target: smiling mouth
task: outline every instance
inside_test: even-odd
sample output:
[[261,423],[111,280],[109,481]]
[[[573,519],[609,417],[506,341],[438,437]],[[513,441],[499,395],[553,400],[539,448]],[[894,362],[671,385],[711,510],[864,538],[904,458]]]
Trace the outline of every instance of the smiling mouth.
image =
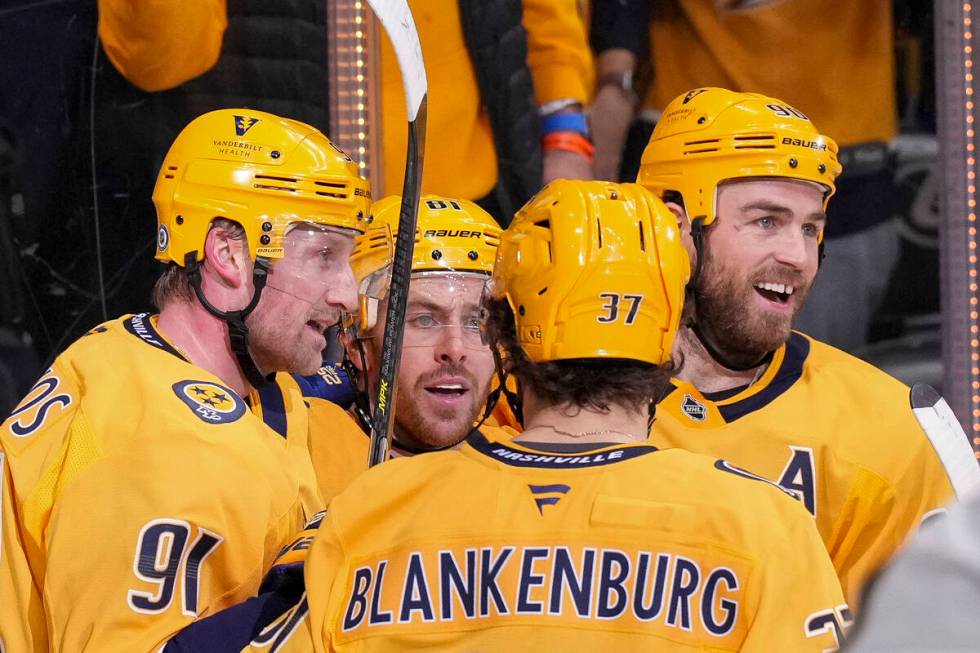
[[455,383],[447,383],[430,386],[425,387],[426,392],[443,397],[460,397],[467,393],[468,389],[461,384]]
[[769,301],[780,304],[787,304],[790,300],[795,290],[793,286],[781,283],[763,282],[759,282],[754,285],[755,291]]

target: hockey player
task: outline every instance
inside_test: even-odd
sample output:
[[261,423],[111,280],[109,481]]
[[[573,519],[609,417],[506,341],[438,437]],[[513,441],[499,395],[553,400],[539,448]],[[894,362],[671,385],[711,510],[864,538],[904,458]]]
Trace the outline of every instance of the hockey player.
[[362,230],[369,206],[369,188],[350,159],[311,126],[265,113],[241,109],[210,112],[191,122],[176,139],[164,161],[153,196],[159,221],[157,259],[168,265],[154,288],[160,315],[128,315],[97,327],[62,353],[0,429],[0,478],[2,511],[0,569],[0,651],[156,651],[174,633],[198,617],[237,602],[254,593],[278,551],[310,516],[321,508],[308,449],[305,408],[295,384],[281,386],[278,415],[291,419],[283,435],[272,429],[250,407],[259,405],[257,392],[278,369],[312,375],[320,365],[324,329],[357,304],[349,257],[356,233]]
[[[690,267],[673,215],[638,185],[556,180],[524,207],[503,235],[485,308],[485,330],[490,346],[501,349],[503,364],[520,382],[527,428],[513,443],[492,442],[476,432],[458,449],[395,460],[365,472],[331,503],[315,538],[301,537],[287,556],[307,550],[306,595],[251,640],[255,651],[607,651],[826,651],[834,648],[845,607],[837,578],[808,513],[784,491],[720,460],[678,449],[660,450],[646,442],[652,405],[669,384],[671,346],[679,324]],[[206,620],[192,626],[204,651]],[[223,630],[224,645],[237,643]]]
[[[463,440],[482,415],[494,366],[491,349],[481,341],[479,329],[480,297],[492,269],[501,229],[490,215],[469,201],[427,195],[421,198],[404,336],[395,401],[393,454],[408,455],[451,447]],[[367,467],[371,408],[369,402],[375,396],[387,303],[386,296],[400,209],[400,197],[390,196],[372,205],[373,219],[365,234],[358,238],[350,261],[359,285],[359,309],[345,330],[348,373],[358,386],[358,399],[353,411],[354,421],[338,415],[338,410],[313,399],[311,435],[313,458],[324,499],[329,500]]]
[[775,98],[715,88],[694,89],[669,104],[644,153],[638,182],[660,196],[691,232],[698,265],[691,284],[694,299],[692,317],[679,332],[676,350],[685,360],[669,396],[660,404],[651,443],[721,456],[774,481],[797,496],[815,520],[852,606],[866,581],[920,523],[977,482],[978,470],[967,440],[959,434],[923,430],[910,408],[910,389],[873,366],[790,329],[819,267],[826,208],[840,170],[834,141],[820,133],[801,111]]

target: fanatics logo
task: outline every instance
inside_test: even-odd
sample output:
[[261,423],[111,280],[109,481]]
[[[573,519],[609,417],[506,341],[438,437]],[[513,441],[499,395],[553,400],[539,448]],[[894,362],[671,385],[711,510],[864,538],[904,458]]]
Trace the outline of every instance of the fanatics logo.
[[190,408],[199,419],[210,424],[222,424],[236,421],[245,413],[246,407],[243,401],[236,393],[221,385],[209,382],[187,380],[173,384],[172,388],[178,398]]
[[245,135],[259,120],[257,118],[235,115],[234,118],[236,135],[240,137]]
[[682,411],[690,418],[695,421],[702,422],[706,420],[707,416],[707,407],[693,398],[689,394],[685,394],[681,407]]
[[528,486],[535,500],[539,513],[543,515],[543,507],[547,505],[557,505],[563,495],[570,491],[570,486],[562,484],[536,485],[529,484]]

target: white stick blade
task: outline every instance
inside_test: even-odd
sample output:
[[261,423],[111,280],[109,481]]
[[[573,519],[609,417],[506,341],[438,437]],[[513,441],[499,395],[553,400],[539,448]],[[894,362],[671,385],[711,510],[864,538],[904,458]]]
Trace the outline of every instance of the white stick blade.
[[910,393],[913,412],[933,446],[945,469],[957,497],[961,499],[980,485],[980,470],[968,437],[945,400],[932,388],[925,384],[915,384]]
[[423,98],[427,92],[427,82],[421,46],[413,16],[406,0],[368,0],[369,4],[382,24],[392,44],[401,72],[406,98],[408,117],[409,121],[415,121]]

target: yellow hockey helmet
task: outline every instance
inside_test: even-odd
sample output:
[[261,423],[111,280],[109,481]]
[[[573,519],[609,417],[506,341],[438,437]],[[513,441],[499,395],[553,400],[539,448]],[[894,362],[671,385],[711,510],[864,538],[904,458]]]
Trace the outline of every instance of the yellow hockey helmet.
[[669,103],[655,129],[643,154],[637,182],[662,198],[667,190],[681,193],[689,220],[701,219],[705,227],[716,219],[717,186],[724,181],[750,177],[783,177],[813,182],[825,187],[824,207],[835,190],[834,181],[842,170],[837,158],[838,146],[832,139],[820,134],[806,115],[781,100],[754,93],[739,93],[720,88],[699,88],[679,96]]
[[[412,266],[412,272],[479,273],[489,276],[492,272],[501,231],[500,227],[493,217],[473,202],[425,194],[420,200]],[[360,327],[362,331],[372,328],[377,318],[377,301],[385,296],[397,236],[401,202],[401,196],[389,196],[372,205],[373,217],[369,228],[356,239],[351,258],[351,265],[359,285],[360,307]]]
[[681,241],[676,218],[660,200],[639,185],[591,181],[556,180],[545,187],[518,212],[509,228],[503,233],[490,288],[493,298],[506,298],[515,316],[518,339],[529,358],[536,362],[576,359],[631,359],[658,365],[668,361],[680,320],[690,269],[689,257]]
[[250,254],[274,260],[283,257],[283,239],[289,226],[298,222],[363,231],[369,211],[370,191],[368,182],[359,176],[357,167],[348,156],[312,126],[264,112],[247,109],[223,109],[204,114],[187,125],[172,144],[159,173],[153,194],[158,220],[157,260],[184,265],[188,253],[202,261],[204,244],[212,220],[219,217],[235,221],[245,229]]

